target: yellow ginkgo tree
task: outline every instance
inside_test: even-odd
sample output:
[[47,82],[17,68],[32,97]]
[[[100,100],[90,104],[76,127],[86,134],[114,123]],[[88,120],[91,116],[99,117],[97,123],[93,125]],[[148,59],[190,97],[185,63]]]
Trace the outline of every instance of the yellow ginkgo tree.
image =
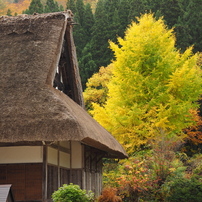
[[112,76],[112,72],[113,64],[111,64],[106,67],[100,67],[99,72],[95,73],[91,78],[89,78],[87,83],[86,84],[87,87],[83,93],[85,101],[85,105],[86,109],[90,112],[92,108],[92,104],[95,103],[96,103],[102,106],[106,102],[108,93],[108,88],[107,86]]
[[182,130],[192,124],[192,116],[189,109],[197,109],[197,101],[202,92],[202,72],[200,68],[197,64],[198,54],[192,54],[192,48],[188,48],[183,54],[175,48],[175,37],[172,29],[168,29],[164,23],[163,19],[156,20],[152,14],[145,14],[138,19],[138,23],[133,22],[126,32],[124,38],[118,38],[118,45],[110,41],[110,47],[114,52],[115,58],[113,62],[112,76],[110,81],[107,86],[108,90],[107,100],[104,105],[95,104],[91,112],[96,120],[114,135],[125,147],[129,153],[148,143],[148,141],[157,137],[160,133],[169,136],[180,136]]

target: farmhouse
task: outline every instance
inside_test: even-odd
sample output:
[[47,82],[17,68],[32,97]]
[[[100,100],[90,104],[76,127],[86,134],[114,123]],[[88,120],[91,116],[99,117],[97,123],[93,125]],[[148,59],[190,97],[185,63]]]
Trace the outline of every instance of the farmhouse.
[[101,126],[85,111],[84,104],[75,48],[72,33],[73,15],[70,11],[56,13],[35,15],[30,16],[24,15],[13,17],[1,17],[0,22],[0,140],[0,184],[8,184],[12,185],[13,193],[16,200],[29,202],[34,201],[51,201],[51,195],[57,188],[66,183],[74,183],[79,185],[84,189],[91,190],[99,194],[101,190],[102,182],[102,158],[126,158],[127,155],[121,145]]

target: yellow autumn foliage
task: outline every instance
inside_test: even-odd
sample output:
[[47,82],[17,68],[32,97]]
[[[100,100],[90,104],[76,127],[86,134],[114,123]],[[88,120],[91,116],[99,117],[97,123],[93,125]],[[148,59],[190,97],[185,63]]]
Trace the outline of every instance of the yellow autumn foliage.
[[92,113],[95,119],[115,136],[125,147],[129,153],[148,143],[152,139],[158,137],[160,131],[169,136],[180,136],[182,130],[193,123],[190,113],[190,109],[195,109],[197,105],[196,101],[202,93],[202,74],[201,69],[197,66],[198,54],[192,54],[192,48],[188,48],[182,55],[175,47],[175,37],[172,29],[167,29],[164,23],[163,19],[156,20],[152,14],[145,14],[138,19],[138,23],[133,22],[126,32],[124,38],[118,38],[118,45],[110,41],[110,48],[114,51],[115,59],[113,62],[112,77],[110,81],[107,85],[108,91],[107,101],[102,105],[94,104]]

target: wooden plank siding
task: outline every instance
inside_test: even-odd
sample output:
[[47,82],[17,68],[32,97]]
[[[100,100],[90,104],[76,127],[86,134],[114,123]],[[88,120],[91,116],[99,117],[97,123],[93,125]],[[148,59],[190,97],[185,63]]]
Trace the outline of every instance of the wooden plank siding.
[[48,180],[47,193],[47,197],[50,201],[52,193],[58,189],[58,187],[62,186],[64,185],[62,184],[67,184],[71,183],[79,185],[82,189],[83,180],[82,182],[83,169],[74,169],[60,168],[60,175],[59,173],[60,179],[60,185],[58,186],[58,179],[59,181],[58,174],[58,167],[54,165],[48,165]]
[[16,201],[30,201],[28,200],[42,201],[42,164],[35,164],[31,163],[33,164],[12,164],[0,165],[0,184],[12,184],[14,196],[15,196]]
[[[102,159],[105,154],[101,151],[97,149],[84,145],[82,150],[83,154],[82,163],[82,168],[73,168],[71,167],[72,163],[72,157],[70,160],[70,168],[65,168],[58,165],[54,165],[48,164],[48,191],[47,189],[48,195],[48,201],[50,201],[51,197],[51,195],[54,191],[58,189],[58,187],[64,185],[62,184],[67,184],[71,183],[79,185],[82,189],[91,190],[98,196],[101,192],[102,188],[102,165],[103,167]],[[71,155],[72,148],[70,143],[70,153]],[[57,149],[59,150],[59,146]]]
[[84,153],[84,170],[85,182],[84,186],[86,190],[92,190],[97,196],[101,193],[102,187],[102,168],[103,166],[102,159],[104,155],[105,154],[101,151],[91,147],[85,146]]
[[60,168],[60,174],[61,182],[61,186],[64,184],[69,184],[70,182],[70,169],[62,168]]
[[80,186],[82,189],[83,187],[82,186],[83,182],[82,179],[83,169],[72,169],[71,172],[71,182],[70,183],[76,184]]

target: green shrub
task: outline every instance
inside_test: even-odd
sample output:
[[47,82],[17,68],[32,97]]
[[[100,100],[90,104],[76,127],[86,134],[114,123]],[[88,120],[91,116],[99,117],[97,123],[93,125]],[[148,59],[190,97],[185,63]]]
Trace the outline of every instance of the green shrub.
[[188,202],[201,202],[202,200],[202,182],[198,179],[194,177],[190,178],[192,179],[182,178],[177,178],[172,184],[170,188],[170,192],[168,198],[167,196],[166,201],[173,202],[185,201]]
[[202,154],[195,154],[194,156],[187,161],[188,169],[189,171],[196,175],[202,176]]
[[75,185],[71,183],[69,185],[65,184],[52,194],[52,196],[53,202],[89,202],[93,201],[94,197],[94,195],[90,190],[87,194],[86,190],[82,190],[78,185]]

